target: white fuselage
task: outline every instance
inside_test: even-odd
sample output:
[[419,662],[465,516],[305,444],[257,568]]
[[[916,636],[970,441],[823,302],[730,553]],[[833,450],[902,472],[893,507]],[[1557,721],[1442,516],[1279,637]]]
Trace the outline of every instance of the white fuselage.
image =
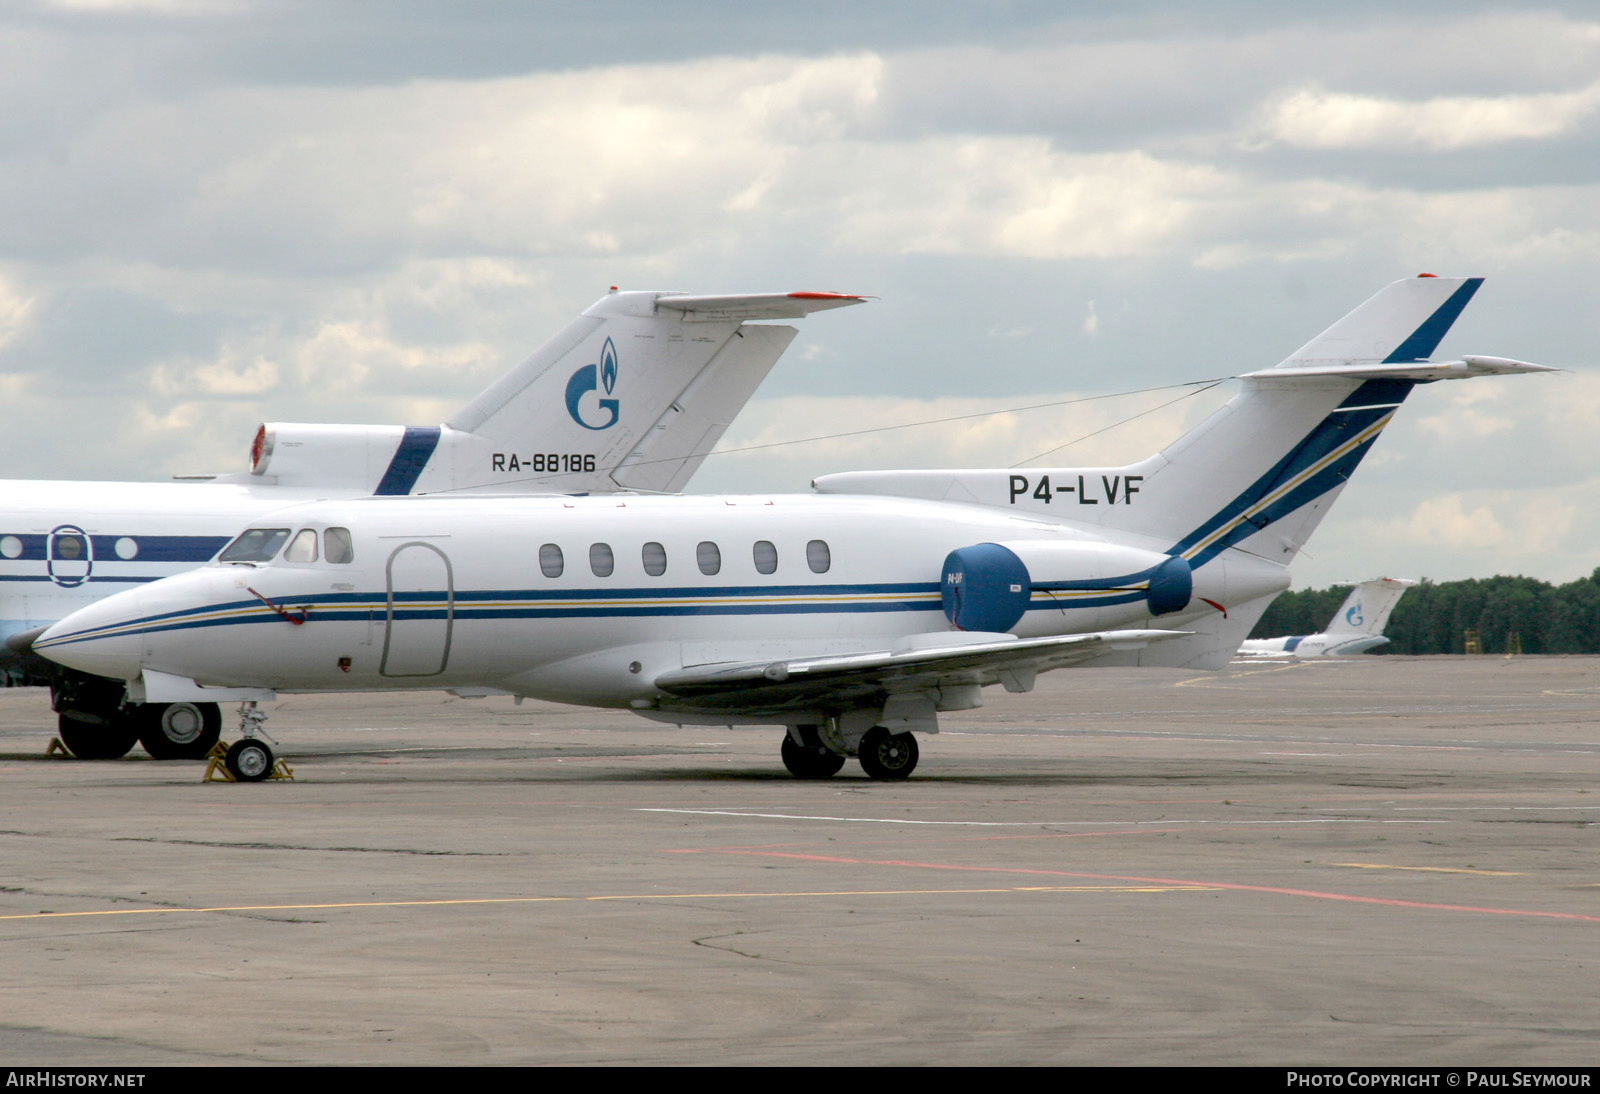
[[1384,636],[1355,633],[1335,634],[1324,634],[1248,640],[1241,645],[1237,655],[1243,659],[1307,660],[1356,656],[1388,644],[1390,640]]
[[6,482],[0,498],[0,638],[56,621],[99,599],[204,565],[246,525],[266,512],[302,502],[369,492],[358,488],[349,490],[255,484],[199,482],[98,482],[31,480]]
[[[152,673],[188,678],[202,685],[294,691],[424,688],[491,689],[589,705],[646,707],[659,697],[656,677],[683,668],[756,659],[855,653],[889,646],[909,636],[953,630],[942,601],[941,570],[952,550],[985,543],[1007,543],[1026,559],[1034,582],[1107,580],[1103,589],[1034,590],[1009,633],[1025,638],[1140,626],[1151,621],[1150,607],[1134,583],[1109,580],[1148,570],[1168,544],[961,504],[875,497],[615,497],[372,499],[299,507],[255,522],[257,527],[353,531],[353,562],[220,563],[97,603],[51,629],[36,644],[40,652],[83,671],[135,681]],[[1193,598],[1184,609],[1162,615],[1159,627],[1178,630],[1225,607],[1277,593],[1288,582],[1283,568],[1230,549],[1193,571]]]

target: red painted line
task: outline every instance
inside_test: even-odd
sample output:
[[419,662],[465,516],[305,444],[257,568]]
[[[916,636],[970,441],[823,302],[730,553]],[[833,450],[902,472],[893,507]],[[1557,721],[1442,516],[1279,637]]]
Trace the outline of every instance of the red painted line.
[[1600,923],[1600,917],[1575,913],[1485,907],[1411,901],[1314,890],[1197,880],[1114,875],[1030,868],[983,867],[895,860],[873,860],[788,852],[743,851],[730,853],[786,858],[841,864],[893,866],[949,871],[1039,875],[1091,880],[1199,887],[1246,892],[1254,892],[1403,908],[1556,919]]

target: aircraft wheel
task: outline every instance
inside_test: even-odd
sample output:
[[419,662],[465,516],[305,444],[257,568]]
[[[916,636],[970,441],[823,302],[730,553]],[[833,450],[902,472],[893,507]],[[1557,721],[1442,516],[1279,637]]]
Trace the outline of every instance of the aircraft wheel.
[[147,752],[156,759],[204,759],[220,738],[221,714],[217,703],[144,704],[134,709],[134,719],[139,731],[139,739]]
[[806,745],[797,745],[788,733],[783,736],[781,750],[783,763],[790,773],[800,779],[818,779],[829,778],[842,769],[846,759],[828,749],[815,739],[815,731],[811,730]]
[[237,782],[262,782],[271,774],[274,764],[274,757],[270,746],[263,741],[253,738],[244,738],[232,745],[228,751],[225,761],[226,766]]
[[95,760],[120,758],[129,752],[138,739],[137,729],[130,719],[115,711],[104,714],[67,706],[58,714],[58,736],[75,758],[82,760]]
[[866,775],[877,780],[904,780],[910,775],[918,762],[919,748],[912,733],[891,734],[883,726],[874,726],[861,738],[858,754],[859,761]]

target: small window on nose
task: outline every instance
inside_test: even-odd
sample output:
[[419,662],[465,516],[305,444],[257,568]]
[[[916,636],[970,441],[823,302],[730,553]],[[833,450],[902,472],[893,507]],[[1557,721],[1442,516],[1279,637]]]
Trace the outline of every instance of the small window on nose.
[[308,528],[298,532],[284,553],[284,561],[295,563],[308,563],[317,561],[317,538],[314,530]]

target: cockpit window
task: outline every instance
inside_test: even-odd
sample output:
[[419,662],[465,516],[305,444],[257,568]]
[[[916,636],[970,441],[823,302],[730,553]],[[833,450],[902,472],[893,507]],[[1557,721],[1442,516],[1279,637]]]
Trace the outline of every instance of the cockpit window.
[[294,563],[304,563],[315,562],[317,558],[317,537],[314,530],[309,528],[299,531],[284,552],[284,561]]
[[353,544],[351,535],[348,529],[340,527],[328,527],[324,533],[324,558],[330,564],[347,564],[353,562]]
[[275,556],[289,535],[291,529],[285,528],[265,529],[249,529],[241,535],[218,556],[219,562],[268,562]]

